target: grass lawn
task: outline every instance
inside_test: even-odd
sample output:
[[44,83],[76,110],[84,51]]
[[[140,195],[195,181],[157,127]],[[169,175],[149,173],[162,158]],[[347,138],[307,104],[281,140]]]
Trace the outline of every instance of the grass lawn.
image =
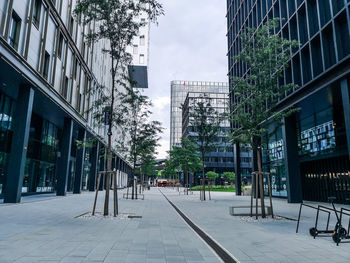
[[[210,189],[211,191],[216,192],[214,191],[221,192],[235,192],[235,187],[232,187],[231,185],[229,186],[211,186]],[[198,185],[199,186],[195,186],[190,189],[193,191],[200,191],[202,188],[202,186]],[[207,187],[206,185],[205,190],[208,191],[208,186]]]

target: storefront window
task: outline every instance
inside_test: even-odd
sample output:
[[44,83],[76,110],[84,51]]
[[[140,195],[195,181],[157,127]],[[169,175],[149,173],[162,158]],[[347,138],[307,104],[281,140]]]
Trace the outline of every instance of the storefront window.
[[91,148],[86,148],[84,162],[83,171],[82,186],[82,190],[87,190],[88,186],[88,180],[91,163],[90,165],[90,152]]
[[299,156],[303,158],[312,158],[327,154],[331,154],[337,150],[341,150],[343,138],[345,134],[342,102],[337,100],[341,99],[340,89],[335,85],[333,88],[329,87],[322,90],[300,103],[302,109],[298,114],[298,120],[297,124],[298,130],[298,140]]
[[6,183],[7,174],[7,170],[8,160],[10,152],[13,130],[13,115],[15,107],[15,102],[10,97],[6,96],[0,92],[0,199],[3,195]]
[[[268,133],[263,138],[263,167],[264,171],[270,174],[272,190],[272,195],[286,197],[287,195],[286,176],[285,172],[284,155],[284,142],[282,136],[282,127],[277,124],[271,124],[268,128]],[[265,175],[264,181],[264,185],[266,193],[268,189],[268,181]]]
[[75,158],[71,158],[69,166],[69,174],[68,179],[67,190],[68,192],[72,192],[74,188],[75,172],[75,164],[76,166]]
[[30,137],[29,137],[27,157],[22,190],[23,193],[46,192],[54,192],[56,180],[55,174],[58,146],[58,136],[59,130],[55,125],[33,113],[31,121]]

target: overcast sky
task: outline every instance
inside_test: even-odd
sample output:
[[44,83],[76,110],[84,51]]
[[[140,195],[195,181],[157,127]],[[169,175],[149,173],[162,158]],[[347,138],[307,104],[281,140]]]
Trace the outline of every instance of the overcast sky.
[[169,149],[170,137],[170,81],[175,80],[204,81],[227,81],[227,59],[226,55],[227,51],[226,26],[226,0],[158,0],[162,3],[165,10],[165,16],[160,18],[158,26],[152,25],[150,39],[149,89],[145,93],[152,99],[154,106],[154,119],[161,121],[165,129],[158,152],[158,158],[165,158]]

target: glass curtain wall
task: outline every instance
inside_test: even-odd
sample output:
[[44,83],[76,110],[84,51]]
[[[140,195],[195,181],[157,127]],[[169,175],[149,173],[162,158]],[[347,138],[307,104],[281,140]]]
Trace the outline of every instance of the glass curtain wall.
[[52,123],[44,119],[33,113],[31,121],[30,135],[29,139],[27,156],[25,169],[22,189],[22,193],[52,192],[55,190],[56,177],[55,176],[56,164],[59,141],[59,129]]
[[15,101],[0,92],[0,198],[3,196],[5,187],[6,187],[7,169],[8,160],[11,148],[11,144],[13,132],[13,115],[15,107]]
[[[275,196],[286,197],[287,195],[286,177],[284,159],[284,142],[282,136],[282,127],[277,124],[271,124],[268,129],[268,134],[262,138],[263,148],[263,171],[270,173],[271,179],[272,191],[272,195]],[[267,180],[265,180],[264,183],[265,190],[267,191]]]
[[346,198],[350,197],[350,166],[347,149],[347,143],[345,127],[344,114],[340,87],[339,82],[321,90],[300,103],[302,109],[297,116],[299,157],[301,168],[301,176],[302,182],[303,198],[307,200],[318,201],[327,201],[329,196],[336,196],[338,202],[344,202]]
[[90,153],[92,149],[90,148],[92,147],[87,147],[85,150],[85,155],[84,160],[83,171],[82,186],[82,190],[88,190],[88,181],[91,164],[90,161],[91,154]]

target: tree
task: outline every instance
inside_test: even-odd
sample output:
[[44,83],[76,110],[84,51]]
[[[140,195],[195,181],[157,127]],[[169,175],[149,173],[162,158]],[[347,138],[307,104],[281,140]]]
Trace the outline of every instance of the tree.
[[216,178],[218,178],[219,175],[216,173],[212,171],[208,171],[206,174],[206,177],[211,181],[215,182]]
[[288,66],[288,61],[291,56],[291,48],[298,46],[297,42],[284,39],[277,34],[272,33],[278,27],[279,21],[275,19],[266,22],[264,25],[257,29],[253,28],[247,30],[247,32],[241,35],[242,43],[242,50],[234,59],[244,65],[249,69],[248,73],[243,77],[233,77],[231,83],[232,85],[231,90],[232,98],[234,102],[231,111],[231,118],[234,128],[230,136],[234,142],[241,143],[249,143],[252,147],[257,161],[259,178],[259,184],[261,196],[261,204],[264,218],[265,217],[261,153],[261,137],[267,132],[266,127],[266,120],[272,120],[278,122],[298,109],[288,109],[281,112],[277,110],[277,105],[280,98],[285,96],[287,92],[298,86],[293,84],[282,85],[278,85],[280,77],[282,77],[283,69]]
[[139,172],[141,180],[143,190],[145,182],[145,177],[151,177],[157,175],[156,166],[157,163],[155,157],[156,152],[155,151],[154,147],[150,147],[150,149],[142,153],[141,152],[140,161],[140,167]]
[[95,117],[101,125],[105,115],[105,122],[108,126],[107,168],[106,183],[106,194],[104,206],[104,216],[108,215],[109,211],[108,207],[109,203],[110,175],[112,164],[112,135],[113,127],[121,124],[122,115],[116,106],[116,100],[118,96],[118,86],[128,86],[128,81],[127,66],[131,64],[132,58],[127,49],[132,43],[133,38],[138,35],[140,27],[144,26],[145,22],[139,22],[136,18],[142,14],[147,14],[150,22],[156,22],[158,16],[163,15],[163,10],[162,5],[155,0],[137,0],[133,1],[125,0],[77,0],[76,6],[74,12],[79,21],[82,19],[82,23],[89,28],[93,24],[95,25],[93,30],[86,30],[85,37],[89,45],[102,40],[106,40],[109,45],[105,46],[103,52],[107,54],[111,60],[110,69],[112,80],[110,87],[100,87],[100,98],[94,102],[92,108],[95,109]]
[[196,99],[192,105],[189,105],[189,124],[197,135],[192,137],[197,143],[202,163],[202,192],[201,199],[204,200],[206,199],[205,194],[205,156],[210,152],[214,150],[218,144],[217,141],[220,131],[220,124],[226,117],[225,113],[221,113],[216,110],[211,104],[211,99],[205,96]]
[[[133,176],[135,176],[135,172],[136,164],[140,162],[141,158],[155,152],[156,147],[158,146],[158,142],[160,138],[159,135],[163,130],[159,121],[150,121],[150,117],[152,113],[150,110],[152,104],[148,97],[141,94],[139,90],[135,90],[131,88],[127,90],[128,94],[125,98],[126,105],[125,107],[129,109],[124,111],[127,116],[126,120],[124,122],[124,129],[123,140],[119,141],[119,148],[124,150],[128,159],[133,165]],[[135,185],[132,189],[132,199],[134,199],[135,191]],[[131,136],[127,136],[128,133]]]
[[211,180],[215,184],[216,177],[217,179],[219,175],[216,173],[212,171],[208,171],[206,174],[206,176],[209,180],[208,185],[209,196],[209,200],[211,200],[210,188],[210,184]]
[[162,177],[166,179],[169,179],[176,175],[176,169],[175,171],[176,165],[174,159],[173,159],[170,158],[165,161],[165,167],[163,172],[162,173]]
[[169,152],[170,160],[173,166],[174,170],[181,170],[184,174],[185,184],[187,188],[189,184],[189,173],[198,171],[202,167],[202,163],[199,157],[197,149],[197,145],[187,138],[183,137],[181,140],[181,146],[173,146],[172,150]]
[[231,183],[232,187],[233,187],[234,184],[236,179],[236,174],[233,172],[225,172],[224,171],[223,176],[227,181]]

